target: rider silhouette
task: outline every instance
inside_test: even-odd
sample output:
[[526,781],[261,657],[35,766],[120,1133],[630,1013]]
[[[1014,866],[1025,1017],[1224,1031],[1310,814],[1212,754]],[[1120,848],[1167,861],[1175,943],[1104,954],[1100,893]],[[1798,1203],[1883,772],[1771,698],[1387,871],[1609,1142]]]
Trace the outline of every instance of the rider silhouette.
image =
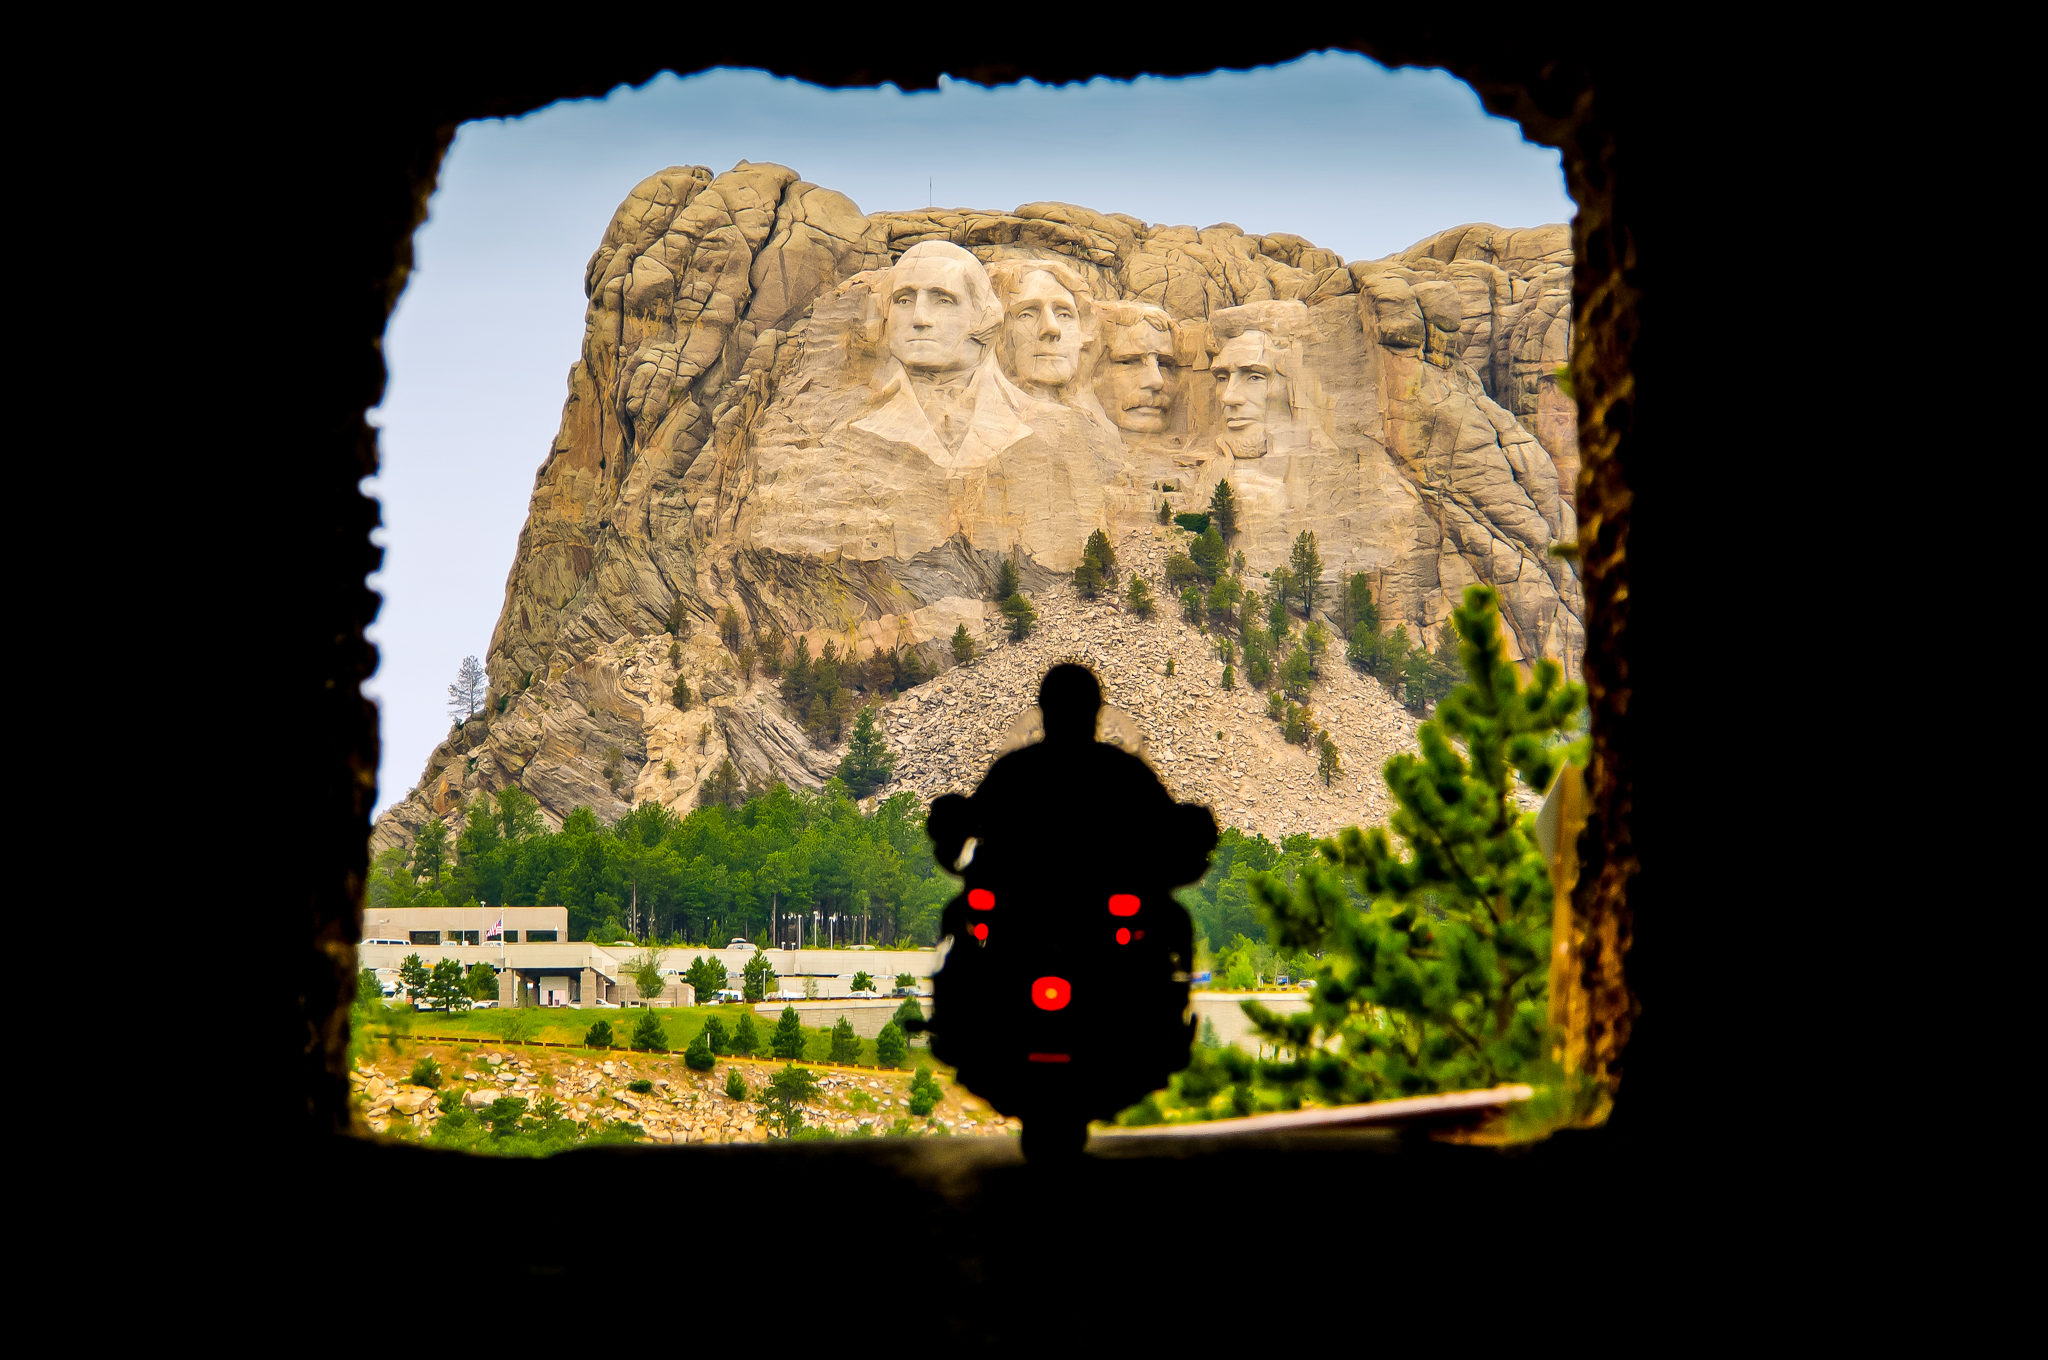
[[[1170,889],[1201,877],[1219,834],[1208,808],[1176,803],[1143,760],[1093,738],[1102,695],[1094,674],[1080,665],[1062,664],[1047,672],[1039,691],[1045,739],[998,759],[971,798],[948,794],[934,801],[926,824],[940,864],[952,870],[971,837],[975,852],[962,873],[968,889],[946,906],[940,929],[953,943],[935,984],[934,1053],[957,1067],[960,1083],[1026,1123],[1026,1150],[1074,1151],[1085,1141],[1087,1119],[1109,1117],[1158,1087],[1185,1063],[1193,1026],[1186,1013],[1193,926]],[[1056,1006],[1033,997],[1043,983]]]

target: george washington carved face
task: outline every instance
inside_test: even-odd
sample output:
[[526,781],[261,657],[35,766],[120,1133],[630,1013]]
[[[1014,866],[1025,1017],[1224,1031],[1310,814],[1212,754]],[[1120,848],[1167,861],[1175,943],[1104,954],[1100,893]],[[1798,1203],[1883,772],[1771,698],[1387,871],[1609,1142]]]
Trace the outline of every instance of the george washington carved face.
[[888,273],[884,301],[888,350],[915,376],[937,377],[975,367],[981,360],[995,302],[983,265],[965,250],[943,242],[927,242],[911,248]]

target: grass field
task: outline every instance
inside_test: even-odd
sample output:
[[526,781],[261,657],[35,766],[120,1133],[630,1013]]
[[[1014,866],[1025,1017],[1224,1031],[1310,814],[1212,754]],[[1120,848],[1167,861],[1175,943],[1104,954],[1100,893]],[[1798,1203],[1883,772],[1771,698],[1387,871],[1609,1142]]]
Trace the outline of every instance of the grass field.
[[[612,1023],[615,1049],[625,1049],[642,1013],[639,1009],[578,1010],[530,1007],[449,1013],[387,1008],[372,1025],[373,1039],[388,1037],[425,1041],[428,1036],[480,1043],[522,1041],[581,1048],[588,1029],[601,1018]],[[703,1030],[709,1017],[720,1015],[729,1033],[744,1009],[736,1006],[700,1006],[681,1008],[657,1008],[653,1012],[666,1031],[668,1048],[678,1054]],[[806,1028],[804,1061],[825,1062],[831,1046],[829,1028]],[[756,1014],[755,1019],[762,1050],[753,1056],[765,1059],[776,1020]],[[877,1064],[874,1039],[862,1039],[859,1065]],[[923,1048],[913,1047],[905,1067],[932,1062]]]

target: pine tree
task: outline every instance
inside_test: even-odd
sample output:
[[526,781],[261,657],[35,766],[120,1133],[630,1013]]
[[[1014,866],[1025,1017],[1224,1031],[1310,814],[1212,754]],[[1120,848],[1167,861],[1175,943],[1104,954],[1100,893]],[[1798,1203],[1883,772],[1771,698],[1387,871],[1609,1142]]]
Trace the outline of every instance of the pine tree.
[[456,682],[448,687],[448,706],[457,727],[467,722],[477,711],[485,706],[488,696],[488,682],[484,671],[475,656],[467,656],[460,664]]
[[1133,613],[1141,617],[1149,617],[1155,606],[1150,587],[1144,578],[1133,573],[1125,598],[1125,607]]
[[997,572],[993,598],[999,602],[1006,601],[1011,597],[1019,593],[1020,588],[1019,575],[1014,562],[1006,558],[1000,564]]
[[671,667],[680,667],[682,662],[682,656],[680,642],[672,640],[668,652],[668,660]]
[[1268,627],[1276,645],[1286,637],[1292,626],[1287,604],[1288,597],[1292,593],[1294,585],[1291,573],[1284,568],[1274,570],[1271,578],[1273,594],[1268,606]]
[[807,639],[801,635],[795,640],[789,663],[785,666],[781,686],[784,699],[796,713],[802,714],[815,687],[815,669],[811,658]]
[[1290,569],[1295,591],[1302,598],[1304,617],[1313,613],[1321,586],[1322,562],[1320,558],[1315,533],[1305,530],[1297,536],[1290,555]]
[[780,676],[782,672],[784,655],[787,645],[786,638],[778,626],[771,625],[767,632],[757,639],[760,661],[763,671],[769,675]]
[[742,972],[742,991],[744,1000],[751,1002],[763,1001],[778,979],[764,953],[757,949],[744,966]]
[[685,1064],[692,1070],[701,1072],[709,1071],[715,1066],[716,1058],[709,1045],[707,1036],[703,1031],[685,1048],[684,1057]]
[[803,1055],[804,1035],[799,1014],[792,1006],[786,1006],[771,1037],[771,1053],[777,1058],[787,1060],[800,1059]]
[[1171,523],[1173,513],[1169,502],[1162,500],[1159,505],[1156,516],[1157,523],[1163,526]]
[[600,1019],[587,1029],[583,1042],[583,1047],[600,1050],[608,1050],[613,1046],[615,1038],[613,1028],[608,1020]]
[[1341,774],[1341,755],[1339,749],[1328,731],[1324,730],[1319,736],[1317,744],[1319,755],[1317,773],[1327,787],[1337,775]]
[[1214,524],[1210,524],[1190,546],[1189,554],[1206,582],[1213,583],[1223,574],[1228,563],[1228,552]]
[[749,1090],[739,1067],[735,1066],[728,1067],[724,1090],[728,1098],[737,1102],[745,1102],[749,1097]]
[[752,1010],[744,1008],[728,1039],[729,1051],[736,1056],[751,1056],[759,1051],[762,1043]]
[[634,1049],[656,1052],[667,1052],[666,1032],[652,1007],[642,1009],[631,1038],[631,1045]]
[[734,606],[727,604],[720,619],[720,634],[721,640],[728,650],[736,652],[740,645],[742,633],[742,622]]
[[[1389,823],[1406,847],[1397,852],[1386,828],[1346,829],[1288,884],[1276,875],[1260,875],[1251,883],[1275,945],[1322,956],[1307,1014],[1284,1016],[1247,1008],[1263,1036],[1294,1056],[1258,1068],[1256,1080],[1335,1104],[1482,1086],[1528,1078],[1543,1059],[1552,900],[1548,867],[1535,841],[1534,816],[1520,810],[1515,783],[1532,792],[1545,790],[1571,751],[1556,744],[1584,707],[1584,687],[1564,684],[1556,663],[1542,659],[1525,687],[1502,642],[1497,597],[1489,587],[1472,586],[1453,616],[1468,680],[1448,694],[1417,734],[1421,753],[1396,755],[1384,773],[1397,807]],[[1338,875],[1355,876],[1362,903],[1335,881]]]
[[1031,601],[1020,593],[1009,595],[1001,602],[1000,611],[1008,622],[1012,640],[1023,640],[1037,623],[1036,611]]
[[827,712],[827,725],[831,740],[835,742],[839,740],[843,732],[847,721],[853,710],[853,700],[851,694],[844,686],[833,688]]
[[1226,691],[1235,690],[1235,669],[1233,665],[1226,664],[1221,679],[1221,687]]
[[1084,545],[1083,556],[1084,561],[1092,561],[1099,572],[1105,584],[1113,587],[1117,565],[1116,553],[1107,535],[1101,529],[1094,530]]
[[1170,655],[1166,658],[1165,673],[1166,676],[1171,677],[1175,674],[1175,658]]
[[877,1061],[882,1067],[898,1067],[907,1059],[908,1045],[903,1032],[893,1020],[883,1026],[876,1039]]
[[1104,584],[1103,574],[1093,560],[1084,557],[1083,561],[1074,569],[1073,579],[1076,590],[1083,598],[1094,599],[1102,591]]
[[1235,538],[1237,505],[1233,490],[1227,480],[1221,480],[1213,490],[1209,508],[1210,521],[1213,527],[1217,528],[1224,539]]
[[1312,683],[1314,671],[1312,659],[1305,648],[1298,646],[1289,654],[1280,671],[1280,683],[1286,692],[1298,698],[1306,697]]
[[744,801],[744,793],[737,769],[729,757],[724,759],[700,788],[698,798],[699,806],[722,806],[737,809]]
[[922,1118],[929,1116],[942,1098],[942,1089],[931,1068],[921,1065],[917,1070],[911,1084],[909,1109],[914,1116]]
[[839,766],[838,774],[857,798],[864,797],[891,780],[896,757],[887,747],[875,720],[874,707],[868,706],[861,709],[856,719],[848,751]]
[[713,1053],[722,1056],[727,1055],[730,1051],[730,1038],[723,1017],[716,1015],[707,1018],[705,1027],[702,1032],[706,1042]]
[[684,599],[679,594],[672,601],[666,623],[667,631],[680,640],[688,640],[692,631],[692,623]]
[[848,1017],[842,1015],[831,1031],[829,1061],[837,1065],[854,1065],[860,1057],[860,1041]]
[[671,701],[674,707],[680,710],[685,710],[691,705],[692,695],[685,677],[678,675],[671,692]]
[[409,1000],[415,1002],[425,997],[432,974],[416,952],[404,959],[399,969],[399,981]]
[[820,738],[829,725],[831,713],[830,702],[824,692],[813,693],[809,705],[804,714],[803,725],[813,738]]
[[764,1102],[784,1137],[792,1137],[803,1128],[802,1114],[804,1106],[818,1095],[820,1089],[816,1076],[807,1069],[790,1065],[775,1073],[764,1093]]
[[435,819],[427,822],[416,835],[410,858],[410,864],[416,879],[429,880],[437,888],[440,884],[447,853],[448,827],[442,821]]
[[1283,720],[1289,705],[1281,691],[1276,688],[1269,692],[1267,703],[1267,715],[1269,719],[1276,721]]

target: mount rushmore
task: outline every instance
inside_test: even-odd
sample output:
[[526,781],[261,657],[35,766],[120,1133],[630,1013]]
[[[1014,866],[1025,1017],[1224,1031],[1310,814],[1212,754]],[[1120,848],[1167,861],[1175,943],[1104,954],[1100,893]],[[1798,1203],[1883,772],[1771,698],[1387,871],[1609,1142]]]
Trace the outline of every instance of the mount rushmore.
[[[490,704],[432,755],[420,786],[379,818],[372,845],[396,846],[474,793],[521,785],[556,823],[578,804],[610,816],[649,796],[683,809],[725,757],[749,779],[818,784],[836,764],[783,715],[768,688],[738,674],[719,631],[806,640],[811,655],[917,651],[928,673],[951,663],[946,641],[960,627],[993,638],[992,581],[1008,560],[1031,591],[1070,575],[1090,534],[1155,529],[1161,506],[1199,511],[1227,478],[1240,506],[1235,541],[1251,578],[1285,565],[1297,534],[1315,532],[1328,585],[1367,572],[1384,621],[1431,640],[1467,583],[1497,586],[1513,647],[1577,667],[1583,608],[1572,565],[1550,550],[1573,539],[1574,409],[1554,378],[1571,344],[1568,229],[1456,227],[1387,259],[1351,263],[1296,236],[1158,225],[1054,202],[998,211],[872,212],[779,166],[743,162],[725,174],[674,166],[644,180],[620,206],[586,271],[587,323],[557,432],[541,464],[488,657]],[[699,698],[686,710],[669,701],[677,673]],[[670,627],[687,636],[671,662]]]

